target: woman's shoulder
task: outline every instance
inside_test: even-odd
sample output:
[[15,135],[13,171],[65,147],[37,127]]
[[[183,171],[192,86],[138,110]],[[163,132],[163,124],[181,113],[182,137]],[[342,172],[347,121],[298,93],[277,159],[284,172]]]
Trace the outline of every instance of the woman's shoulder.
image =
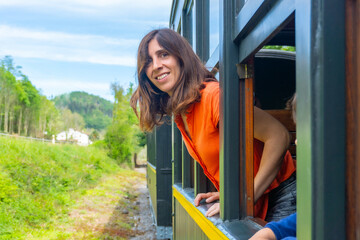
[[207,81],[209,82],[204,82],[205,86],[205,87],[201,92],[201,102],[206,105],[207,105],[210,103],[213,108],[219,104],[219,95],[220,91],[219,86],[219,82],[215,81]]
[[217,81],[211,81],[207,82],[202,82],[205,84],[205,88],[202,90],[202,94],[208,95],[206,94],[211,94],[215,93],[219,91],[219,82]]

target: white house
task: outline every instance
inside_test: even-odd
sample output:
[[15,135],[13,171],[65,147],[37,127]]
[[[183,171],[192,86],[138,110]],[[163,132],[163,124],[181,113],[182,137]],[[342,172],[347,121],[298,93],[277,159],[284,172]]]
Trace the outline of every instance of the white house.
[[75,130],[71,128],[67,131],[63,131],[58,134],[57,133],[56,140],[61,141],[73,141],[77,143],[78,145],[83,146],[87,146],[92,143],[89,139],[89,137],[88,135]]

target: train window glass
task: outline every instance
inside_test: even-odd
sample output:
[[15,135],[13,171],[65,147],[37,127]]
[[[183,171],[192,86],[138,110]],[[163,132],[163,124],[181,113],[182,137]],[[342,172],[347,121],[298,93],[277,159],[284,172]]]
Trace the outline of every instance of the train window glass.
[[197,29],[196,24],[196,19],[195,14],[196,10],[196,6],[193,0],[192,4],[192,8],[191,6],[190,14],[194,17],[192,17],[192,42],[191,44],[194,51],[195,53],[196,51],[196,33]]
[[190,187],[193,188],[194,188],[194,180],[196,176],[195,175],[195,171],[194,171],[196,162],[197,161],[192,158],[191,159],[190,170]]
[[187,188],[193,188],[194,184],[194,179],[193,160],[189,153],[188,152],[184,142],[183,141],[182,148],[182,186],[184,189]]
[[176,125],[174,121],[172,121],[172,152],[173,172],[173,182],[174,184],[178,183],[182,184],[182,139],[181,134]]
[[147,159],[148,163],[153,164],[151,165],[156,166],[156,145],[155,141],[156,137],[156,130],[152,131],[154,132],[149,133],[148,132],[146,136],[147,138]]
[[210,0],[210,16],[209,14],[210,20],[210,33],[209,37],[210,47],[210,53],[209,51],[210,56],[212,55],[219,43],[219,0]]
[[236,15],[238,15],[244,5],[247,1],[248,0],[236,0]]

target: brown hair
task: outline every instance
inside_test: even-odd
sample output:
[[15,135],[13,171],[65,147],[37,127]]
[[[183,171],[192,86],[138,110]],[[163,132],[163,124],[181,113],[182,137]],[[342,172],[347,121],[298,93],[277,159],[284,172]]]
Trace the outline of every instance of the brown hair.
[[[176,115],[184,113],[192,103],[200,101],[201,95],[199,91],[205,87],[203,81],[216,81],[214,75],[207,70],[197,55],[193,51],[190,45],[185,38],[173,30],[164,28],[149,32],[141,41],[138,49],[137,60],[137,67],[138,87],[133,94],[130,101],[131,106],[140,120],[140,128],[145,131],[151,131],[154,126],[162,124],[164,115]],[[148,50],[149,42],[155,38],[161,47],[165,49],[168,53],[175,57],[179,63],[180,69],[180,76],[174,87],[173,92],[171,97],[166,93],[157,88],[148,78],[146,74],[146,70],[149,57]],[[137,111],[137,104],[139,104],[140,114]]]
[[294,93],[292,97],[287,101],[286,105],[286,109],[292,110],[292,117],[295,124],[296,124],[296,93]]

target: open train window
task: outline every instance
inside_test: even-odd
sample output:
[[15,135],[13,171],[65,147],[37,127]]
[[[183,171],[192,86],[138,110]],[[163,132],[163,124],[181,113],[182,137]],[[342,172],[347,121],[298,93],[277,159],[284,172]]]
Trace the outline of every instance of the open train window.
[[255,61],[254,65],[255,71],[254,87],[255,101],[256,106],[264,110],[271,109],[285,109],[287,100],[290,99],[295,91],[295,64],[296,56],[295,52],[272,49],[262,49],[255,54]]
[[291,136],[291,147],[290,151],[293,157],[296,157],[296,147],[294,143],[296,138],[296,129],[292,118],[291,110],[285,109],[287,101],[291,98],[295,91],[295,64],[296,58],[294,52],[285,51],[273,49],[261,49],[255,54],[244,64],[238,64],[238,72],[241,83],[240,86],[240,94],[243,101],[242,108],[240,111],[240,122],[241,128],[240,137],[245,140],[239,142],[242,153],[239,160],[240,164],[240,188],[245,189],[239,192],[240,196],[240,210],[242,216],[254,216],[254,155],[254,129],[253,108],[255,106],[264,110],[281,122],[288,130]]
[[286,105],[288,101],[293,95],[295,92],[296,84],[295,77],[296,53],[290,48],[291,51],[287,50],[283,50],[279,49],[262,49],[255,55],[254,94],[254,105],[264,110],[281,122],[288,130],[291,138],[289,150],[293,158],[296,159],[296,148],[295,144],[296,136],[296,127],[292,118],[291,110]]

